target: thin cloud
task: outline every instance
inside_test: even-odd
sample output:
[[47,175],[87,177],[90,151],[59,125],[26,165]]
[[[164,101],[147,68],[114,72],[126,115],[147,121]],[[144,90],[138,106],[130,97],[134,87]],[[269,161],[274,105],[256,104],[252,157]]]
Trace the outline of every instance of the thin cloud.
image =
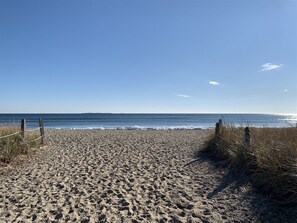
[[279,64],[266,63],[261,66],[263,68],[258,71],[262,72],[260,71],[265,71],[274,70],[279,68],[283,65],[281,64],[277,65]]
[[209,83],[210,85],[214,85],[215,86],[220,85],[220,83],[216,81],[210,81]]
[[285,88],[284,92],[288,92],[287,88],[286,90]]
[[177,96],[179,97],[188,98],[191,96],[183,94],[178,94]]

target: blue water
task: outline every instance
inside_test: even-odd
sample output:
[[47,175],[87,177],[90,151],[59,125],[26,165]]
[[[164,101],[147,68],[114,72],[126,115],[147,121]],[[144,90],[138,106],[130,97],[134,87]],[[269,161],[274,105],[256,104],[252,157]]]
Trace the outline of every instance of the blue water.
[[46,128],[70,128],[85,129],[83,128],[96,129],[188,129],[207,128],[214,127],[216,122],[221,118],[227,123],[237,126],[277,127],[288,127],[291,125],[296,125],[297,121],[297,115],[274,115],[252,114],[171,114],[96,114],[90,114],[0,114],[0,125],[13,124],[19,124],[22,118],[26,118],[27,127],[37,127],[39,118],[43,119]]

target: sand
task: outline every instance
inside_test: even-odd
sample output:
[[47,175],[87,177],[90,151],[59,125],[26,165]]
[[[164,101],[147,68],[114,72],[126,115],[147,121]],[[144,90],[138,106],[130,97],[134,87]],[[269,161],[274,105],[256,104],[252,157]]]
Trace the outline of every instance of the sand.
[[296,222],[296,209],[279,207],[271,200],[253,189],[245,176],[239,171],[231,171],[221,163],[216,163],[205,157],[200,157],[198,161],[185,165],[196,158],[196,154],[204,145],[205,141],[210,134],[209,130],[142,131],[114,130],[47,130],[47,146],[43,148],[23,165],[13,165],[0,172],[0,222],[149,222]]

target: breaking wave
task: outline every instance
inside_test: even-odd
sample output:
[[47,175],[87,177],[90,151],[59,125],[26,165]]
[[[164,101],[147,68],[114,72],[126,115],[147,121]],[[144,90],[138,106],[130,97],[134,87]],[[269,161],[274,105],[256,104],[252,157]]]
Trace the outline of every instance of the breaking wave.
[[[210,127],[198,126],[126,126],[122,127],[82,127],[68,128],[66,129],[79,130],[119,130],[195,130],[210,129]],[[58,128],[56,129],[60,129],[62,128]]]

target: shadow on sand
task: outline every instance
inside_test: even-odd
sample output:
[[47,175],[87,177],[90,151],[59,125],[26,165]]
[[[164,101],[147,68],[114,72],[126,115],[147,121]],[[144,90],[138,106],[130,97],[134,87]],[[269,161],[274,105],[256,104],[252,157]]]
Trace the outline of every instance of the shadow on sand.
[[[256,216],[257,222],[278,222],[297,223],[297,205],[281,205],[279,202],[272,199],[262,193],[257,188],[251,187],[252,189],[246,192],[239,192],[243,194],[244,201],[246,197],[246,199],[249,204],[248,206],[252,209],[254,216]],[[197,162],[199,163],[208,162],[212,165],[214,169],[219,170],[224,170],[225,174],[222,175],[223,177],[221,181],[207,196],[208,199],[212,199],[225,189],[229,187],[236,191],[241,191],[241,188],[248,185],[250,186],[252,185],[252,178],[246,174],[241,170],[237,168],[232,166],[228,160],[223,160],[217,157],[215,153],[211,151],[198,151],[195,155],[194,160],[184,165],[187,166]],[[253,222],[255,221],[247,218],[247,222]],[[237,205],[245,205],[247,202],[240,202],[242,203]]]

